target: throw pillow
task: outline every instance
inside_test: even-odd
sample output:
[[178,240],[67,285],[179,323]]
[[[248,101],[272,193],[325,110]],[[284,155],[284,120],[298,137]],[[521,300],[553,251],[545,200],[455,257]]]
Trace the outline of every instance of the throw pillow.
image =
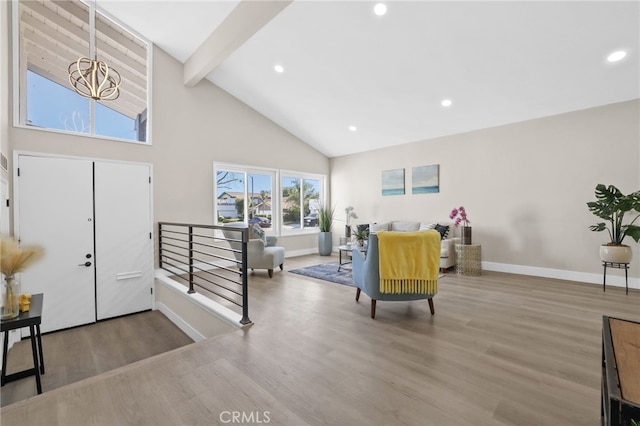
[[264,230],[256,223],[251,223],[248,228],[249,232],[249,239],[260,239],[264,242],[266,243],[266,236]]
[[435,228],[436,224],[434,223],[421,223],[420,226],[419,231],[430,230],[436,229]]
[[386,223],[371,223],[369,226],[369,232],[372,233],[376,233],[379,231],[388,231],[390,227],[390,225],[387,221]]
[[446,239],[449,231],[449,226],[445,225],[436,224],[434,228],[436,230],[441,233],[441,238],[442,240]]

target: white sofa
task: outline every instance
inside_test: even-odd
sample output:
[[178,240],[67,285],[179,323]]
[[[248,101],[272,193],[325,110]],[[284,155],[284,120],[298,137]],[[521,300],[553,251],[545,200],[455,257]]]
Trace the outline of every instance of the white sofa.
[[369,232],[375,232],[382,230],[401,232],[412,232],[421,230],[434,229],[437,224],[450,227],[446,238],[441,240],[440,268],[442,272],[456,264],[455,251],[455,244],[460,244],[460,238],[454,236],[456,227],[450,222],[428,222],[406,221],[389,221],[369,224]]

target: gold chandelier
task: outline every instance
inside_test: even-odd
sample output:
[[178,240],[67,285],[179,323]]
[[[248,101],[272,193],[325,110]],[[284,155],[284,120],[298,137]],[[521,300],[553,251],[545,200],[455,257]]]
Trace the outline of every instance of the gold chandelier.
[[70,84],[79,95],[96,100],[116,100],[119,96],[119,87],[122,79],[116,70],[110,68],[104,61],[92,60],[86,57],[82,57],[70,64],[68,68]]

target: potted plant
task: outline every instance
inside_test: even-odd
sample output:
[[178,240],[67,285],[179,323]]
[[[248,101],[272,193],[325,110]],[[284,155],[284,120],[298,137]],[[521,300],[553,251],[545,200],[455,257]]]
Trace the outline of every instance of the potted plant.
[[472,229],[470,225],[469,227],[470,222],[468,219],[466,209],[462,206],[457,209],[455,208],[451,211],[450,215],[450,219],[455,219],[455,226],[458,227],[462,223],[461,234],[461,244],[466,245],[472,245]]
[[[598,223],[589,227],[593,231],[599,232],[605,230],[609,232],[610,242],[602,245],[600,249],[600,256],[602,261],[617,263],[630,263],[632,256],[631,248],[622,241],[628,236],[640,243],[640,226],[634,225],[640,214],[640,191],[625,195],[613,185],[606,186],[602,184],[598,184],[595,189],[596,201],[588,202],[587,206],[593,214],[607,221]],[[629,224],[623,222],[625,214],[634,210],[638,212]]]
[[360,247],[364,246],[364,242],[368,239],[369,234],[369,230],[365,228],[357,228],[353,230],[353,234],[355,238],[357,243]]
[[319,254],[323,256],[327,256],[331,254],[332,250],[332,235],[331,231],[335,209],[335,208],[330,207],[323,203],[318,203],[318,225],[319,229],[318,248]]

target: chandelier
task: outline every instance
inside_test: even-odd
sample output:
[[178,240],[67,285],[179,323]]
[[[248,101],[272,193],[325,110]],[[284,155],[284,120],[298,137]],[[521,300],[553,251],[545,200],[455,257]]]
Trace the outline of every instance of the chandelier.
[[110,68],[104,61],[92,60],[86,57],[82,57],[70,64],[68,68],[70,84],[79,95],[96,100],[116,100],[119,96],[119,88],[121,81],[120,74],[115,70]]

